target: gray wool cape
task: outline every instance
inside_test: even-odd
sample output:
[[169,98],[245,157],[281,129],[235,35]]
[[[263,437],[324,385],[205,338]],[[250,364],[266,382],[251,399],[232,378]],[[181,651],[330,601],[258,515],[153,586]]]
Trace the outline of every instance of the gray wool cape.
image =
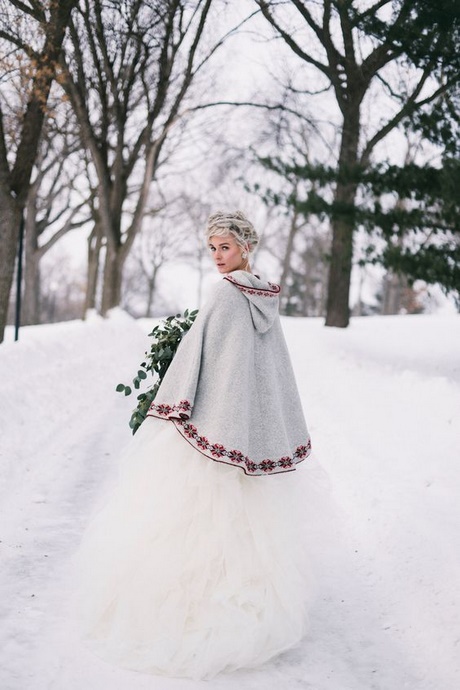
[[200,310],[193,325],[183,338],[158,390],[147,415],[170,420],[184,438],[207,458],[238,467],[251,476],[276,474],[295,470],[298,463],[308,457],[311,451],[311,444],[291,363],[279,317],[279,287],[245,271],[237,270],[228,274],[216,285],[210,298]]

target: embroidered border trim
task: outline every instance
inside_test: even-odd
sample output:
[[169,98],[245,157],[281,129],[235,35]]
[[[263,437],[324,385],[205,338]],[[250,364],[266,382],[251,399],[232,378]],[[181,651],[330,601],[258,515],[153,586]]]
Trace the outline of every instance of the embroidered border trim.
[[306,444],[297,446],[292,456],[283,456],[277,460],[265,459],[258,464],[252,461],[240,451],[235,449],[229,450],[219,443],[211,443],[205,436],[200,435],[196,427],[188,421],[189,415],[184,412],[174,415],[175,411],[184,410],[191,411],[191,404],[186,400],[182,400],[176,405],[158,404],[152,403],[147,415],[171,420],[184,438],[201,453],[212,460],[241,468],[246,474],[251,476],[273,474],[295,470],[295,465],[307,458],[311,452],[311,442],[309,438]]
[[223,278],[229,281],[237,287],[243,292],[254,295],[265,297],[273,297],[277,296],[280,291],[280,286],[269,282],[268,284],[271,288],[255,288],[241,284],[236,279],[229,275],[228,275]]
[[239,467],[247,474],[253,476],[257,474],[274,474],[287,471],[291,471],[295,469],[295,465],[305,459],[311,452],[311,441],[309,438],[306,445],[298,445],[291,457],[285,455],[277,460],[265,459],[259,463],[255,463],[238,450],[228,450],[222,444],[216,443],[211,443],[205,436],[201,436],[195,426],[187,421],[183,420],[179,420],[175,422],[176,428],[181,427],[180,431],[198,451],[216,461]]
[[149,414],[152,409],[155,413],[162,418],[172,419],[176,418],[183,419],[189,419],[192,406],[188,400],[181,400],[178,404],[170,405],[163,403],[156,404],[155,402],[152,402],[149,409]]

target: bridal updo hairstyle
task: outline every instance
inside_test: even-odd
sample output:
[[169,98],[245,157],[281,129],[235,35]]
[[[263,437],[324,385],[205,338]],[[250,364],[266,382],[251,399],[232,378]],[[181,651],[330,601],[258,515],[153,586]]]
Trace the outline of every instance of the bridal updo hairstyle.
[[210,237],[217,236],[221,237],[230,234],[234,237],[238,245],[245,251],[252,252],[259,242],[259,237],[253,225],[246,217],[243,212],[238,210],[233,212],[226,212],[218,211],[209,216],[206,229],[206,240],[209,242]]

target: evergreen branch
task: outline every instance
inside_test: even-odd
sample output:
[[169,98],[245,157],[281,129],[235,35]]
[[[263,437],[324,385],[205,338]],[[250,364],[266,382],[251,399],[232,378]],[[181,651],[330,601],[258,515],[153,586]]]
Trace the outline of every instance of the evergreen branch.
[[[152,403],[155,398],[161,383],[171,363],[184,336],[193,324],[198,314],[198,310],[190,311],[186,310],[183,315],[169,316],[154,328],[148,336],[154,339],[149,352],[145,352],[145,358],[132,382],[133,387],[138,391],[142,381],[146,379],[149,373],[156,378],[154,384],[148,389],[137,396],[138,403],[131,416],[129,425],[134,435],[145,419]],[[120,383],[115,390],[127,396],[133,392],[131,386]]]

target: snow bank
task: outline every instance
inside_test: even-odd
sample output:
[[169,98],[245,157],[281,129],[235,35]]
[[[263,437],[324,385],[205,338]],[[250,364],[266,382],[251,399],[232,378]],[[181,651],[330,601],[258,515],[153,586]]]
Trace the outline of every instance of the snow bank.
[[[458,600],[460,504],[458,500],[460,432],[460,317],[456,316],[356,317],[348,330],[325,329],[320,319],[282,319],[317,456],[328,473],[341,524],[342,545],[323,572],[312,613],[310,633],[300,647],[256,670],[216,678],[212,688],[311,688],[315,690],[456,690],[460,685],[458,642],[460,635],[460,608]],[[66,634],[65,603],[72,585],[68,577],[68,563],[87,519],[105,486],[115,478],[117,451],[131,438],[127,423],[135,400],[115,393],[115,384],[131,380],[148,344],[149,323],[138,324],[117,309],[106,321],[93,315],[88,321],[22,328],[20,343],[6,342],[0,349],[0,542],[2,568],[0,575],[0,686],[2,690],[89,689],[191,689],[204,687],[203,683],[146,676],[113,668],[92,657]]]

